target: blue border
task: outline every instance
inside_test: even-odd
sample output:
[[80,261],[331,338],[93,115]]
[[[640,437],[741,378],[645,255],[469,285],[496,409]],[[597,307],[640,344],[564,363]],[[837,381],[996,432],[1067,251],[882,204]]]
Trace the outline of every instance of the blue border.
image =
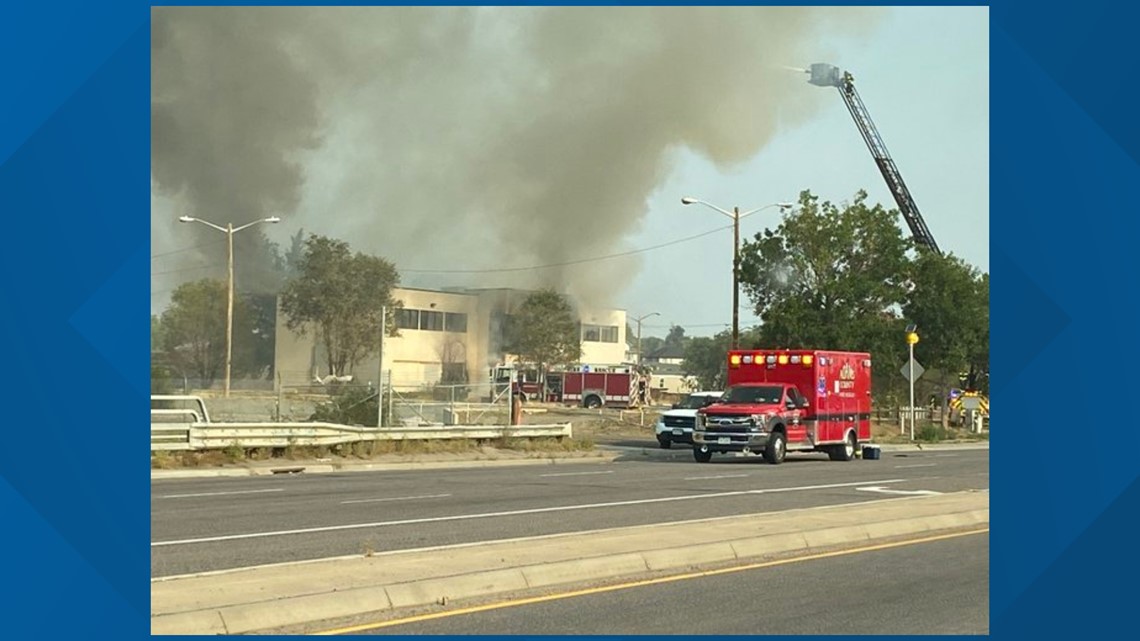
[[[89,636],[96,630],[122,639],[149,633],[149,503],[144,401],[148,387],[149,7],[144,4],[97,5],[67,2],[7,8],[0,34],[6,96],[0,128],[0,206],[9,242],[1,254],[5,271],[3,327],[7,340],[5,441],[0,449],[0,510],[10,542],[3,575],[6,637]],[[991,624],[994,635],[1016,638],[1041,634],[1128,636],[1132,578],[1140,562],[1132,551],[1131,516],[1140,512],[1136,426],[1125,408],[1134,403],[1137,359],[1133,282],[1139,272],[1134,198],[1140,142],[1131,94],[1139,57],[1132,28],[1137,11],[1129,3],[1092,0],[1075,5],[992,4],[992,221],[994,441]]]

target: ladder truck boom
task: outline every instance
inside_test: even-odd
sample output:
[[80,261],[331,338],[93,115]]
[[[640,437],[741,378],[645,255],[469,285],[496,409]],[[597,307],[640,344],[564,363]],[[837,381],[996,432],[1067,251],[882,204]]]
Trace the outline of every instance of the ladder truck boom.
[[941,251],[925,222],[899,171],[889,153],[854,85],[854,80],[851,74],[829,64],[818,63],[811,65],[809,83],[818,86],[837,88],[884,178],[911,232],[915,243],[940,255]]

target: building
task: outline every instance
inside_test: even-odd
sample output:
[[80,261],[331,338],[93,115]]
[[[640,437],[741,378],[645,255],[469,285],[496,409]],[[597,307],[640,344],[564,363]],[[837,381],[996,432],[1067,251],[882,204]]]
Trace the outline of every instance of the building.
[[[403,304],[394,316],[400,335],[385,339],[382,370],[391,373],[393,386],[410,389],[438,384],[487,382],[492,367],[511,358],[502,350],[504,321],[525,299],[529,292],[511,289],[470,289],[436,290],[396,288],[391,296]],[[626,314],[623,309],[580,311],[580,328],[583,354],[580,362],[594,365],[619,365],[624,362],[626,349]],[[283,385],[307,385],[316,377],[327,373],[324,351],[310,332],[302,337],[287,329],[283,315],[278,309],[275,355],[275,366]],[[357,382],[376,381],[382,368],[376,354],[349,371]]]

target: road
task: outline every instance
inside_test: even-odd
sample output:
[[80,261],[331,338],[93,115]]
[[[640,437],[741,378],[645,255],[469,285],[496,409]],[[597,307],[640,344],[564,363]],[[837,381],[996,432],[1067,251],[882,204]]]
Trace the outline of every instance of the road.
[[265,564],[484,541],[866,501],[898,496],[895,492],[988,490],[988,450],[885,454],[880,461],[829,462],[824,455],[790,456],[782,466],[765,465],[758,457],[714,459],[713,464],[697,464],[690,459],[630,461],[613,463],[387,472],[353,472],[290,476],[152,481],[152,576],[158,577]]
[[989,634],[988,600],[988,533],[981,533],[872,551],[864,551],[709,576],[595,592],[579,596],[551,595],[551,601],[514,605],[510,600],[469,609],[476,610],[425,620],[390,620],[373,629],[342,629],[341,633],[413,635],[754,635],[803,634],[889,635],[900,634]]

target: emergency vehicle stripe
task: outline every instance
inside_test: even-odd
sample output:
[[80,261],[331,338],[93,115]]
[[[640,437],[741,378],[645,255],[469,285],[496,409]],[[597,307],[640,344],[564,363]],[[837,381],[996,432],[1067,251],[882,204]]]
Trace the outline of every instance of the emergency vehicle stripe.
[[866,420],[871,418],[871,413],[859,413],[855,414],[845,413],[832,413],[830,414],[819,414],[809,417],[809,420],[826,421]]

